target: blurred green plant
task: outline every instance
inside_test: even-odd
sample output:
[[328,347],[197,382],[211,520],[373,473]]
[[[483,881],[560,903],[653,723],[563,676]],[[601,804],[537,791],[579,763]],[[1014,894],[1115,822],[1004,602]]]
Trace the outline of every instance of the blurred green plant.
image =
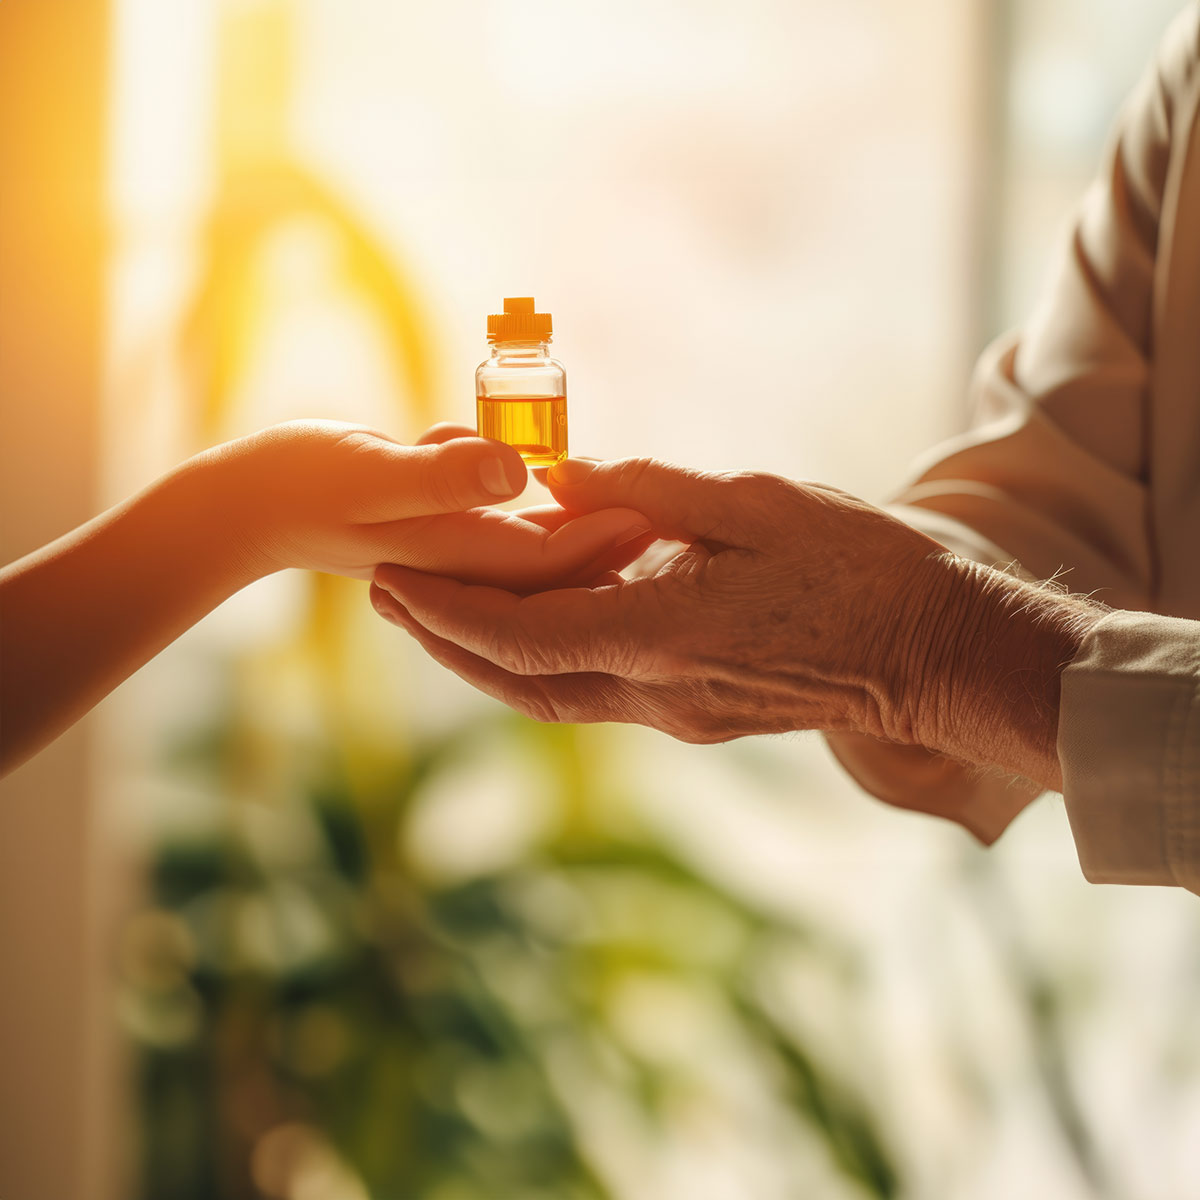
[[[859,992],[854,959],[816,932],[755,910],[718,887],[663,843],[604,817],[618,802],[597,782],[611,747],[603,732],[545,727],[506,715],[471,722],[353,780],[333,754],[279,804],[238,799],[210,834],[163,844],[153,862],[150,904],[127,928],[122,954],[126,1024],[138,1040],[145,1119],[140,1195],[185,1200],[234,1200],[254,1196],[445,1200],[628,1195],[620,1173],[638,1158],[638,1133],[658,1139],[691,1107],[720,1107],[721,1059],[731,1045],[793,1116],[819,1171],[844,1181],[841,1195],[887,1197],[897,1193],[897,1172],[866,1091],[780,1017],[764,982],[773,958],[801,956],[815,965],[849,1012]],[[464,756],[488,746],[517,746],[562,807],[546,836],[504,868],[458,879],[432,879],[408,836],[414,812]],[[180,752],[171,769],[225,796],[254,795],[257,788],[231,727]],[[687,997],[705,997],[714,1041],[679,1045],[672,1023],[689,1024]],[[514,770],[509,755],[495,769]]]

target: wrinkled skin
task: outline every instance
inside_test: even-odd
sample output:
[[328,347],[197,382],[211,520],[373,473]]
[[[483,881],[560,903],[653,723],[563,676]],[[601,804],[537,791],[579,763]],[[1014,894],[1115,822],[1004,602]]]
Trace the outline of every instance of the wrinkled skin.
[[843,492],[763,474],[707,475],[642,459],[594,466],[588,478],[574,485],[551,472],[549,483],[557,501],[570,512],[588,511],[617,497],[646,516],[659,536],[687,543],[652,577],[599,579],[594,586],[521,596],[386,565],[377,572],[373,600],[380,613],[409,629],[435,657],[477,686],[541,721],[633,721],[660,729],[688,742],[717,742],[748,734],[813,728],[851,730],[911,742],[915,717],[897,680],[923,665],[911,658],[912,629],[939,597],[941,546],[873,507]]
[[656,536],[683,544],[655,573],[626,579],[609,570],[585,585],[524,594],[390,565],[379,567],[371,595],[377,612],[411,632],[433,657],[485,692],[539,721],[620,721],[647,725],[692,743],[720,742],[748,734],[817,729],[831,733],[835,752],[847,755],[866,738],[896,750],[894,758],[928,779],[928,794],[888,788],[882,777],[870,790],[893,803],[951,816],[987,840],[1038,790],[1022,787],[978,814],[965,811],[959,798],[966,774],[954,759],[1026,777],[1044,787],[1062,787],[1055,743],[1060,676],[1098,615],[1085,604],[969,562],[880,510],[835,489],[754,473],[709,475],[646,459],[608,463],[568,462],[551,470],[547,482],[564,511],[581,514],[621,505],[644,514]]

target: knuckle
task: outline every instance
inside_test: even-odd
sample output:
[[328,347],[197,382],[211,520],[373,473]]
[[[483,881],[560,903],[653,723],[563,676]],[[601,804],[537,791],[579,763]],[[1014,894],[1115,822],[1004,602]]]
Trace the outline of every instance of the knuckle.
[[431,512],[453,511],[466,505],[461,503],[458,489],[452,476],[441,463],[434,461],[424,465],[419,473],[417,487],[420,502]]
[[436,444],[466,436],[474,436],[474,431],[458,423],[449,421],[442,421],[432,425],[417,439],[416,444],[420,446]]
[[528,676],[537,674],[535,657],[523,638],[510,632],[497,631],[493,635],[488,647],[487,656],[494,664],[513,675]]
[[642,477],[657,465],[657,460],[649,456],[635,456],[621,460],[617,467],[620,473],[631,480],[635,480]]
[[344,475],[348,482],[357,482],[361,474],[375,468],[381,447],[387,440],[383,435],[365,426],[342,424],[312,420],[294,423],[304,431],[301,435],[316,445],[321,445],[328,456],[328,464]]
[[680,724],[680,730],[672,735],[677,739],[691,745],[712,745],[728,741],[734,736],[725,726],[700,718],[694,718]]
[[616,465],[616,471],[617,481],[623,490],[635,490],[643,484],[661,465],[656,459],[649,457],[635,457],[622,460]]
[[344,460],[347,466],[357,465],[373,457],[383,439],[373,432],[363,427],[355,426],[332,427],[315,422],[303,422],[303,428],[308,431],[303,435],[328,445],[330,454]]
[[730,740],[737,735],[732,731],[728,717],[728,708],[721,703],[721,698],[713,695],[709,687],[692,683],[675,683],[658,694],[654,708],[653,725],[676,740],[692,745],[709,745]]
[[627,702],[632,690],[623,680],[597,675],[589,675],[556,688],[555,708],[560,721],[573,724],[586,724],[604,720],[627,719],[630,710],[637,707]]
[[517,707],[519,711],[527,718],[541,724],[550,724],[561,723],[563,719],[560,715],[552,702],[543,694],[538,692],[523,696]]
[[781,476],[767,472],[754,471],[725,472],[721,477],[732,490],[736,490],[751,498],[769,501],[791,495],[794,488],[792,482]]
[[759,471],[725,472],[719,479],[720,484],[726,489],[728,510],[742,514],[740,518],[758,525],[764,522],[777,527],[782,511],[790,509],[796,502],[798,493],[795,483],[781,476]]

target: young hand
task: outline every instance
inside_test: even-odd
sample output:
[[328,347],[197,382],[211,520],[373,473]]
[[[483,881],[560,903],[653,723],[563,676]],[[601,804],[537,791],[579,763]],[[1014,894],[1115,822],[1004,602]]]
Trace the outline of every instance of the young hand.
[[296,566],[367,579],[379,563],[396,563],[465,580],[523,591],[587,578],[630,562],[649,542],[648,521],[629,508],[613,508],[574,517],[554,505],[511,513],[488,507],[521,494],[528,476],[518,451],[505,444],[478,438],[464,426],[437,425],[411,447],[365,427],[329,421],[295,421],[220,446],[206,455],[229,482],[232,516],[256,575]]
[[368,578],[379,563],[399,563],[516,591],[590,579],[631,560],[652,538],[646,520],[629,508],[614,508],[574,517],[554,507],[515,514],[479,507],[513,497],[523,489],[527,475],[517,451],[500,443],[465,437],[457,426],[433,430],[418,446],[405,446],[361,426],[311,420],[289,423],[216,447],[189,460],[122,504],[0,571],[0,774],[35,752],[196,621],[252,580],[290,566]]

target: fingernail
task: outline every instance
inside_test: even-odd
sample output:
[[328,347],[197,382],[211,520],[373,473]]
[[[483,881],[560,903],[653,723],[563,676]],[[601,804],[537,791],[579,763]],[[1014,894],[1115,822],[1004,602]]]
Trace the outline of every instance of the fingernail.
[[621,534],[613,544],[614,549],[625,545],[649,532],[650,527],[648,523],[641,523],[630,527],[622,534]]
[[593,470],[594,464],[584,460],[572,459],[567,459],[552,466],[549,471],[548,478],[550,482],[562,485],[576,484],[585,480]]
[[[511,497],[519,491],[521,486],[520,478],[511,478],[509,472],[509,466],[500,457],[491,457],[482,462],[479,469],[480,479],[485,489],[493,495]],[[517,469],[514,464],[511,471],[516,475]]]

